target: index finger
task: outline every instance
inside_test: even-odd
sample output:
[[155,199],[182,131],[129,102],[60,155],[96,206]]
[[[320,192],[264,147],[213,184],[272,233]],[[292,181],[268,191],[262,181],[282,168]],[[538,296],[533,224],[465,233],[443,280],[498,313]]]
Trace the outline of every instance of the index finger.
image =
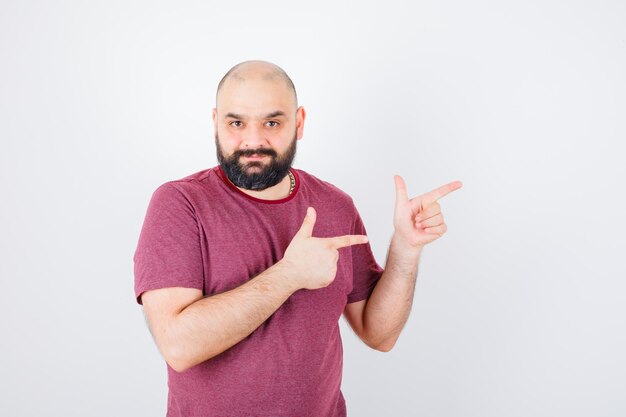
[[423,205],[427,205],[432,203],[443,197],[448,194],[462,187],[461,181],[455,181],[439,187],[423,195],[422,198]]
[[324,238],[330,242],[331,247],[337,249],[354,245],[359,244],[363,244],[368,242],[367,236],[363,235],[343,235],[345,236],[340,236],[328,238]]

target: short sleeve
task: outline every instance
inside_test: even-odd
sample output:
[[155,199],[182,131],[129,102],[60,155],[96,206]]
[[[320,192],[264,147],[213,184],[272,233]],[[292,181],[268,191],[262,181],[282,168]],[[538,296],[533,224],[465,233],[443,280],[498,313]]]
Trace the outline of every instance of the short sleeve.
[[143,224],[134,256],[134,285],[136,301],[142,305],[141,294],[149,290],[168,287],[180,287],[195,288],[203,290],[204,279],[199,227],[195,212],[191,203],[180,190],[170,183],[165,183],[156,189],[151,197]]
[[[371,294],[376,284],[380,278],[383,272],[383,268],[377,263],[372,252],[369,241],[368,243],[351,246],[353,267],[353,290],[348,296],[347,303],[350,303],[367,299]],[[367,235],[364,225],[360,216],[357,211],[355,221],[353,227],[352,234],[358,234]]]

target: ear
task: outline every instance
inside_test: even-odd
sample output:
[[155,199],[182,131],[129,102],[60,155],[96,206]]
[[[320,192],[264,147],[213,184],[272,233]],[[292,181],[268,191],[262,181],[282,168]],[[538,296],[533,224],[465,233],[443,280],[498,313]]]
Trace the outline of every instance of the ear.
[[298,140],[302,138],[303,134],[304,124],[306,113],[304,107],[301,106],[297,109],[296,114],[297,140],[298,138]]
[[212,117],[214,129],[214,135],[217,135],[218,133],[218,123],[217,108],[213,108],[212,111]]

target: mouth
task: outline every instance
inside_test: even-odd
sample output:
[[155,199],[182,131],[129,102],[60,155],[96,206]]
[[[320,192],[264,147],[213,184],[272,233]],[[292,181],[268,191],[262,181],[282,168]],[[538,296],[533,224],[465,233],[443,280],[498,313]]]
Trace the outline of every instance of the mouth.
[[248,156],[244,156],[244,158],[251,160],[259,160],[264,158],[268,156],[266,155],[252,154],[254,155]]

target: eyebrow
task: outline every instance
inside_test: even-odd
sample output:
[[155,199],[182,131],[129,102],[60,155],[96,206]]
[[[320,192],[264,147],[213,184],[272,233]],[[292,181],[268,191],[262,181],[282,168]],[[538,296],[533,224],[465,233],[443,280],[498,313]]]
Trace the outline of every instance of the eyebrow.
[[[286,116],[286,115],[283,111],[277,110],[266,115],[264,118],[268,119],[269,118],[274,118],[280,116]],[[246,118],[242,115],[230,112],[225,115],[225,118],[243,119]]]

